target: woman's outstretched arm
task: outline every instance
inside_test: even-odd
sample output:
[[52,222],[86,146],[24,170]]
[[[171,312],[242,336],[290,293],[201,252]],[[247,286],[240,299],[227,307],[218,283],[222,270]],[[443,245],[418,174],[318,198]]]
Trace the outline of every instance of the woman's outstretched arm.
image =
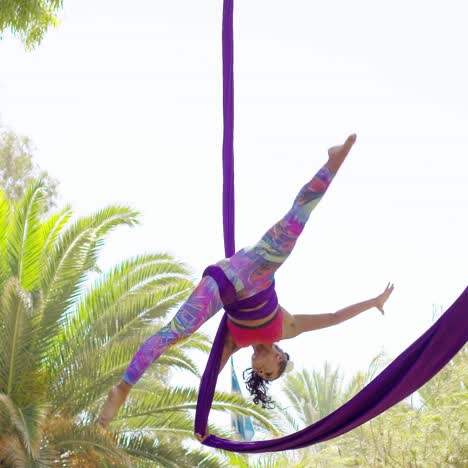
[[220,374],[230,357],[240,349],[235,343],[232,338],[230,334],[231,333],[227,333],[227,336],[224,344],[221,361],[219,372]]
[[363,312],[376,307],[383,315],[384,311],[383,306],[388,299],[394,288],[393,284],[389,283],[383,293],[374,298],[351,305],[340,310],[334,313],[309,315],[289,315],[285,317],[285,324],[283,332],[283,339],[292,338],[305,332],[328,327],[339,324],[356,316]]

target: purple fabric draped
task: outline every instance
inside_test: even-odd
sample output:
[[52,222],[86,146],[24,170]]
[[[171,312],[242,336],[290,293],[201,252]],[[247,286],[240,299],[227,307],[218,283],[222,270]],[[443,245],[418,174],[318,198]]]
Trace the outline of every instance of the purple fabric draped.
[[[419,338],[401,354],[370,383],[349,401],[329,415],[310,426],[293,434],[278,439],[248,442],[232,441],[210,435],[203,443],[208,446],[230,451],[249,453],[258,453],[302,448],[316,443],[325,441],[343,434],[370,420],[410,395],[438,373],[468,341],[468,287],[462,294],[448,310]],[[204,396],[199,402],[206,418],[211,404],[218,373],[225,334],[225,327],[219,327],[209,359],[209,363],[201,381],[200,394]],[[196,432],[205,433],[207,419],[199,418],[196,422]]]
[[[468,287],[449,309],[427,331],[402,353],[370,383],[348,402],[323,419],[300,431],[279,439],[249,442],[225,440],[211,434],[203,443],[208,446],[234,452],[256,453],[278,451],[301,448],[339,436],[370,420],[410,395],[438,373],[468,341]],[[226,257],[232,256],[235,251],[234,244],[233,138],[233,0],[225,0],[223,12],[223,59],[224,99],[224,132],[223,155],[224,181],[223,191],[224,197],[224,227]],[[201,380],[195,419],[195,433],[205,434],[218,376],[224,343],[227,331],[226,326],[227,315],[224,314],[214,340],[206,368]]]

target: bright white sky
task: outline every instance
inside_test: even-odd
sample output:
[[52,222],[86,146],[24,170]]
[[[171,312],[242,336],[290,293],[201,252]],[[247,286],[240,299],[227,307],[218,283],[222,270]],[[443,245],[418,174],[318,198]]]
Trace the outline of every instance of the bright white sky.
[[[375,309],[337,327],[315,332],[282,343],[299,367],[317,368],[327,359],[350,373],[366,366],[382,348],[395,357],[430,326],[433,304],[448,307],[467,286],[468,188],[468,154],[466,142],[468,124],[467,3],[462,0],[373,1],[239,0],[235,1],[235,46],[237,247],[253,243],[288,210],[297,191],[326,160],[326,149],[355,131],[359,138],[354,150],[311,219],[292,256],[276,276],[281,304],[292,313],[325,313],[374,296],[391,280],[397,286],[383,317]],[[131,230],[123,229],[111,236],[103,252],[102,267],[108,267],[127,257],[144,252],[167,251],[190,264],[196,278],[206,266],[222,257],[221,190],[222,96],[221,77],[221,0],[129,1],[66,0],[62,24],[48,34],[38,50],[25,52],[19,42],[7,37],[0,43],[0,109],[2,124],[34,140],[37,163],[59,180],[63,202],[71,202],[77,214],[84,215],[108,204],[125,203],[141,211],[142,225]],[[239,371],[248,363],[249,350],[239,353]],[[203,328],[212,334],[218,324],[214,322]]]

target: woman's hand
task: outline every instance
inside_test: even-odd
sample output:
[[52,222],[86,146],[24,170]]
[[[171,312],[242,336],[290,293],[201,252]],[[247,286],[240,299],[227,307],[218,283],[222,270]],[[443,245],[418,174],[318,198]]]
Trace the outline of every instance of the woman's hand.
[[201,442],[199,443],[203,443],[210,435],[209,431],[207,430],[205,434],[205,435],[202,436],[201,434],[197,433],[195,433],[196,438]]
[[375,306],[382,314],[383,316],[384,312],[384,305],[390,296],[394,289],[394,285],[389,283],[388,283],[386,288],[383,293],[382,293],[378,296],[375,299]]

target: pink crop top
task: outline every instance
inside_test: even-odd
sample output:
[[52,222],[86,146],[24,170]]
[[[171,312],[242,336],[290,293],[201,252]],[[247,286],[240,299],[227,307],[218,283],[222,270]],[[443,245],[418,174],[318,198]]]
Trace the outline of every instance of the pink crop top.
[[257,327],[249,327],[237,324],[228,319],[226,323],[230,334],[237,346],[242,347],[246,347],[253,344],[266,343],[273,343],[279,341],[282,336],[283,320],[284,312],[282,308],[278,306],[278,311],[272,319],[266,323]]

